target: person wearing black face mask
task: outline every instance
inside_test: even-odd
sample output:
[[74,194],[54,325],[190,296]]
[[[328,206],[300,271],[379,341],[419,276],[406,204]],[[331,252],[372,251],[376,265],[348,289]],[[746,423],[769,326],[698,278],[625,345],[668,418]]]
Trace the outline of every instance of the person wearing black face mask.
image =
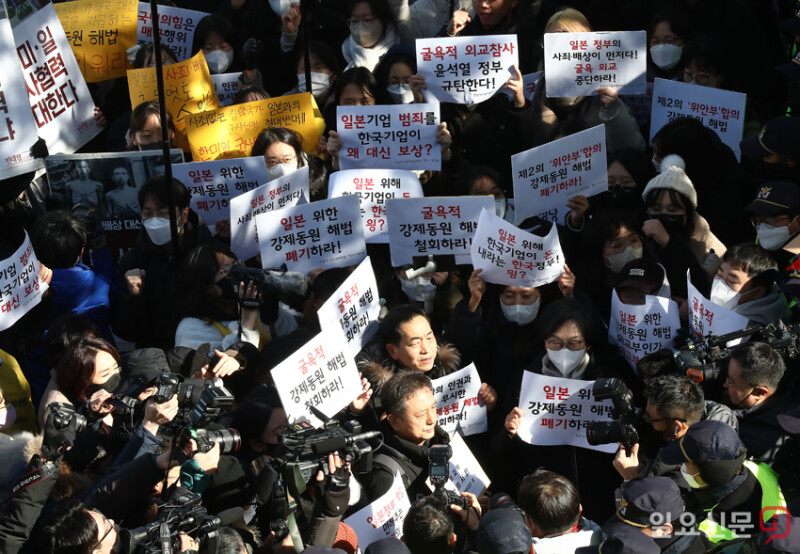
[[635,215],[644,219],[644,204],[641,194],[643,187],[656,174],[649,158],[641,152],[630,147],[626,147],[610,155],[608,161],[608,191],[602,193],[589,198],[590,209],[589,213],[593,215],[603,210],[621,210]]

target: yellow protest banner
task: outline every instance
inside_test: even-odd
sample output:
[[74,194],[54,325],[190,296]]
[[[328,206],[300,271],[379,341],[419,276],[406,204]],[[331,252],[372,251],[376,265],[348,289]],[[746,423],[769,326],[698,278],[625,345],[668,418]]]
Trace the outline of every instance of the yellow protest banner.
[[273,127],[285,127],[296,131],[302,136],[302,148],[308,153],[314,153],[320,135],[324,128],[324,121],[311,94],[302,93],[253,102],[244,103],[186,117],[186,130],[194,161],[201,161],[245,157],[249,156],[255,139],[262,130]]
[[137,43],[137,24],[138,0],[78,0],[55,4],[55,9],[79,66],[87,82],[97,82],[125,76],[127,59],[126,50]]
[[[219,106],[218,98],[203,52],[199,51],[195,56],[183,62],[163,67],[166,108],[172,116],[176,129],[175,145],[188,152],[188,145],[185,132],[187,120],[189,116],[210,110],[216,110]],[[131,103],[134,108],[142,102],[158,99],[155,68],[134,69],[127,72]]]

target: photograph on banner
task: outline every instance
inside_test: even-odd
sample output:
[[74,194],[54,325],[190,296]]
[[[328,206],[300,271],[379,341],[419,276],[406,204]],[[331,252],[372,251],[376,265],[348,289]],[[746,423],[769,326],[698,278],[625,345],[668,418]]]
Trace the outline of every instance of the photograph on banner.
[[556,225],[551,225],[548,234],[543,237],[524,231],[498,217],[492,212],[485,210],[481,212],[471,248],[471,256],[473,268],[482,270],[480,277],[487,282],[518,287],[538,287],[557,280],[564,271],[565,258],[561,248]]
[[646,92],[647,32],[641,31],[586,32],[576,33],[544,33],[544,72],[546,76],[546,97],[576,97],[593,95],[598,88],[609,87],[616,89],[619,94],[640,94]]
[[5,7],[5,12],[11,24],[12,28],[16,28],[22,22],[33,15],[48,4],[39,0],[3,0]]
[[38,136],[45,140],[50,154],[71,153],[83,146],[102,131],[93,120],[95,106],[83,76],[73,55],[53,5],[47,4],[17,25],[13,30],[17,62],[21,68]]
[[313,427],[321,427],[324,422],[311,412],[309,406],[313,406],[329,419],[346,406],[362,392],[361,380],[352,355],[341,332],[332,332],[329,328],[328,332],[321,332],[288,357],[270,372],[289,422],[294,422],[302,417],[307,418]]
[[[257,256],[259,252],[257,232],[255,218],[258,214],[270,212],[286,207],[299,205],[301,198],[309,198],[309,166],[304,166],[292,172],[268,182],[251,191],[239,194],[230,200],[229,207],[231,230],[231,248],[240,258],[245,260]],[[263,157],[256,158],[237,158],[237,160],[258,159],[263,161]]]
[[255,216],[259,248],[264,268],[276,268],[285,263],[289,271],[297,271],[306,274],[316,268],[344,267],[360,263],[366,256],[366,248],[357,198],[353,195],[289,207]]
[[389,238],[386,211],[386,201],[395,198],[418,198],[424,196],[419,179],[413,171],[385,169],[357,169],[337,171],[331,174],[329,182],[329,199],[353,194],[358,195],[366,243],[389,243]]
[[402,535],[403,522],[410,507],[410,502],[402,478],[398,472],[395,476],[390,489],[383,495],[371,504],[363,508],[346,518],[343,522],[355,532],[358,538],[358,545],[362,552],[371,544],[387,537],[395,537],[399,539]]
[[620,353],[635,371],[638,359],[663,349],[673,349],[677,333],[681,327],[677,303],[668,298],[650,295],[645,295],[643,304],[628,304],[621,301],[615,288],[613,289],[608,336],[609,343],[618,347]]
[[646,92],[639,94],[632,94],[620,95],[620,99],[625,105],[638,124],[642,128],[646,128],[650,125],[654,85],[654,82],[648,81],[646,84]]
[[456,434],[467,436],[484,432],[488,429],[488,423],[486,406],[480,402],[478,394],[481,384],[481,379],[473,363],[459,370],[440,378],[432,380],[437,408],[438,425],[447,431],[451,437]]
[[233,99],[239,89],[239,80],[240,72],[230,73],[212,74],[211,78],[217,94],[220,108],[229,106],[233,104]]
[[531,216],[557,208],[563,208],[572,196],[579,195],[589,197],[608,190],[607,160],[605,128],[602,124],[511,156],[512,173],[515,203],[515,224],[520,222]]
[[416,170],[441,170],[441,147],[436,141],[437,128],[440,122],[439,105],[417,103],[386,106],[337,106],[337,128],[342,144],[339,154],[340,169],[393,169]]
[[[449,444],[452,450],[452,455],[448,463],[449,467],[449,478],[444,487],[446,489],[456,493],[469,492],[479,497],[491,483],[489,478],[459,433],[452,436]],[[429,489],[434,490],[429,477],[425,482]]]
[[657,132],[666,124],[678,118],[689,117],[701,121],[703,125],[715,131],[722,142],[731,148],[736,156],[737,160],[741,161],[741,154],[739,144],[742,139],[745,117],[746,94],[716,88],[657,78],[654,82],[650,127],[650,144]]
[[7,329],[11,326],[41,301],[43,293],[48,289],[48,283],[39,280],[40,265],[37,259],[27,233],[25,233],[24,239],[21,245],[12,256],[0,261],[0,331]]
[[509,79],[516,76],[513,66],[519,67],[519,57],[516,34],[494,35],[458,37],[417,38],[416,43],[417,73],[425,78],[425,83],[428,89],[439,101],[460,104],[477,104],[490,98],[504,86]]
[[172,166],[173,177],[182,182],[192,194],[191,207],[205,222],[212,229],[219,219],[228,219],[230,215],[229,204],[232,198],[255,189],[268,180],[264,158],[259,156],[232,160],[222,160],[203,162],[193,162]]
[[[716,304],[703,296],[692,283],[687,272],[688,305],[689,311],[689,323],[691,332],[699,337],[703,337],[711,334],[719,336],[746,328],[749,322],[748,318]],[[743,342],[742,338],[727,341],[727,346],[731,347]]]
[[471,264],[471,246],[481,210],[494,211],[494,198],[490,196],[460,196],[458,197],[432,197],[401,199],[397,198],[386,201],[388,227],[390,242],[391,263],[395,267],[412,264],[414,256],[443,255],[455,255],[456,264]]
[[317,316],[323,333],[331,328],[340,329],[344,334],[354,358],[377,332],[379,327],[378,318],[381,308],[379,291],[370,258],[366,257],[336,291],[325,302],[317,311]]
[[[162,45],[167,46],[176,54],[178,61],[185,61],[194,55],[191,50],[194,38],[195,27],[200,20],[208,14],[204,12],[160,4],[158,8],[159,20],[159,33]],[[139,45],[144,46],[153,42],[153,30],[151,8],[149,2],[139,2],[137,8],[137,20],[136,41]]]
[[[523,75],[524,98],[532,101],[537,89],[537,84],[543,73],[542,71],[532,73]],[[510,100],[514,99],[512,93],[508,88],[502,88],[496,93],[504,95]]]
[[136,44],[136,35],[138,0],[119,0],[115,2],[97,2],[93,0],[78,0],[55,4],[55,8],[74,55],[86,81],[92,83],[126,76],[127,50]]
[[250,156],[253,144],[261,131],[267,128],[282,127],[291,129],[301,134],[303,150],[307,153],[315,153],[319,137],[325,127],[325,122],[311,94],[307,93],[296,94],[230,106],[187,117],[187,133],[194,161],[205,161],[217,159],[226,159]]
[[524,414],[517,434],[520,439],[530,444],[546,446],[559,445],[571,445],[613,454],[620,447],[616,444],[589,445],[586,436],[586,429],[590,421],[612,422],[613,405],[610,399],[599,401],[595,400],[592,391],[594,381],[590,381],[546,376],[528,371],[523,371],[519,406]]

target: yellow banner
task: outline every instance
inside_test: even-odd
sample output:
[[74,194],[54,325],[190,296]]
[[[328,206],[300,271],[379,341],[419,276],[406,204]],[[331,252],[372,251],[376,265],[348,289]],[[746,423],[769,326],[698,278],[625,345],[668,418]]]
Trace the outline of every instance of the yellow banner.
[[[199,51],[195,56],[183,62],[163,67],[166,108],[170,113],[176,128],[175,144],[187,152],[189,144],[186,139],[185,128],[190,115],[217,109],[220,105],[203,52]],[[127,72],[131,103],[134,108],[142,102],[158,99],[155,68],[134,69]]]
[[137,26],[138,0],[78,0],[54,5],[78,64],[87,82],[97,82],[125,76],[127,60],[127,49],[137,44]]
[[319,110],[311,94],[303,93],[235,105],[196,115],[188,116],[186,130],[194,161],[204,161],[245,157],[249,156],[254,142],[262,130],[274,127],[285,127],[296,131],[302,136],[302,148],[308,153],[314,153],[320,135],[325,125]]

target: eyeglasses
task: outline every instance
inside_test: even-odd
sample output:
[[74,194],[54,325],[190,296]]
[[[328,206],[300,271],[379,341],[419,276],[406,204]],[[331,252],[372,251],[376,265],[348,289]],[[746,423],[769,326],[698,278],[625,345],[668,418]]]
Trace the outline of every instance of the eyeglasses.
[[[100,540],[92,547],[91,552],[97,552],[99,547],[106,539],[109,535],[115,528],[113,521],[109,520],[106,516],[99,512],[97,512],[103,519],[105,531]],[[99,551],[105,550],[109,550],[114,546],[102,549]]]
[[745,383],[735,383],[731,382],[730,377],[726,375],[725,380],[725,385],[730,388],[752,388],[756,386],[756,385]]
[[565,347],[571,351],[578,351],[584,349],[585,341],[581,339],[571,339],[565,345],[561,340],[554,338],[550,338],[545,341],[545,344],[548,350],[558,351]]
[[609,248],[616,249],[620,249],[625,248],[629,246],[634,247],[642,246],[641,237],[637,234],[631,234],[626,236],[617,238],[611,240],[606,243]]
[[653,38],[650,42],[650,47],[662,44],[673,44],[679,41],[680,37],[669,35],[660,40]]
[[266,159],[266,165],[268,169],[274,167],[280,163],[289,164],[296,161],[297,157],[293,155],[288,155],[281,158],[272,158]]
[[375,23],[378,19],[371,15],[363,17],[360,18],[356,17],[352,17],[349,19],[347,21],[348,26],[351,27],[355,26],[357,23],[362,22],[368,25]]
[[703,86],[707,85],[710,79],[711,79],[711,75],[707,73],[700,73],[694,74],[687,70],[684,70],[684,76],[683,78],[684,82],[697,84]]

